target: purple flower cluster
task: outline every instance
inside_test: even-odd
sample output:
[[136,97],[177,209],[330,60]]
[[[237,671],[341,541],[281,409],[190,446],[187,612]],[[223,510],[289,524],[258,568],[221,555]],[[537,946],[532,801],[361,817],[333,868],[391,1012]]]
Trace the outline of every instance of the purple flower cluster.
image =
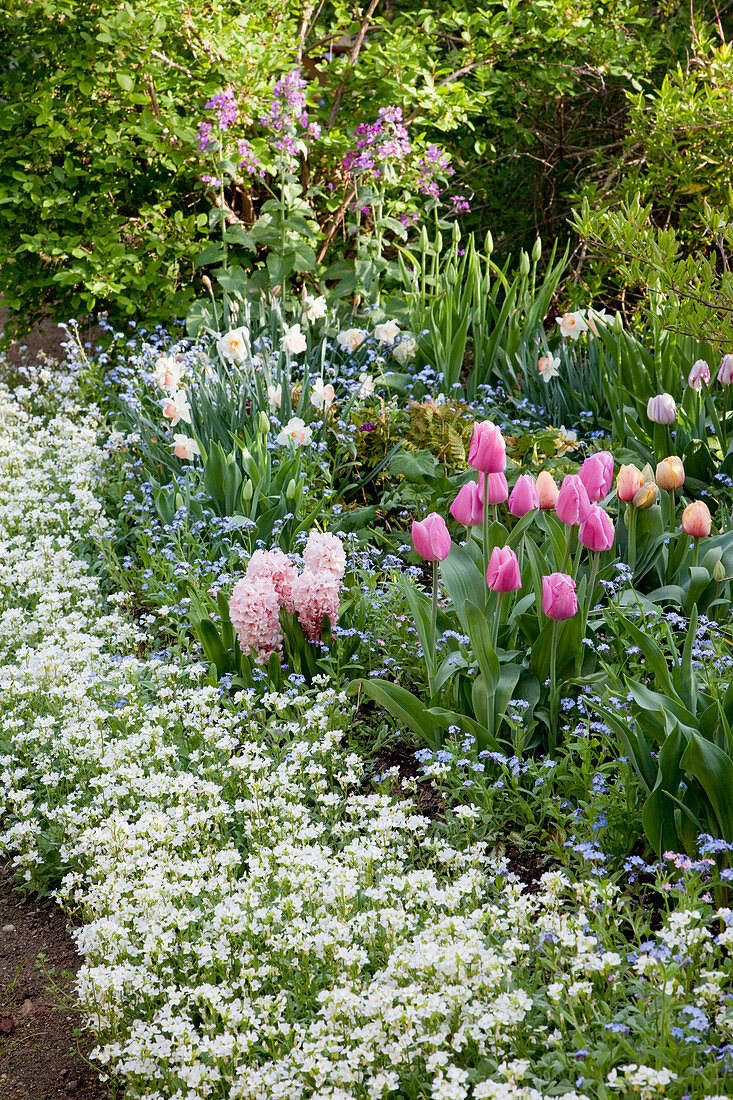
[[[238,103],[234,94],[229,89],[222,93],[214,96],[206,102],[205,109],[215,111],[217,116],[218,130],[225,131],[236,122],[238,115]],[[197,140],[201,150],[205,151],[215,143],[214,130],[213,124],[207,121],[203,121],[198,124]]]
[[269,109],[260,118],[261,124],[280,136],[273,143],[275,148],[284,151],[289,157],[297,154],[296,136],[299,129],[305,132],[305,136],[315,140],[320,134],[321,128],[318,123],[309,123],[305,94],[306,82],[297,70],[293,70],[275,83],[273,90],[273,96]]
[[371,124],[360,124],[355,131],[356,149],[347,151],[343,161],[344,170],[353,174],[368,173],[378,180],[383,174],[384,166],[391,161],[401,162],[411,153],[411,146],[408,133],[402,122],[402,109],[395,106],[380,108],[376,121]]
[[450,165],[450,159],[447,153],[435,144],[429,144],[423,157],[418,158],[417,163],[420,175],[418,186],[423,193],[434,198],[438,198],[440,189],[435,178],[438,173],[453,174],[453,169]]
[[245,139],[240,139],[237,144],[238,152],[242,158],[238,166],[250,174],[264,177],[266,173],[250,142]]

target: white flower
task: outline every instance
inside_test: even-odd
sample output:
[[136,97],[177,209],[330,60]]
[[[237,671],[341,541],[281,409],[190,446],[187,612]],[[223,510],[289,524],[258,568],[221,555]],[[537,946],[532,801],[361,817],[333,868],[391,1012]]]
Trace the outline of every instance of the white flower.
[[282,401],[282,387],[279,383],[277,386],[271,384],[268,387],[267,394],[270,412],[274,413],[281,407]]
[[249,343],[249,333],[246,328],[241,327],[225,334],[217,340],[217,351],[221,358],[236,363],[241,363],[246,360]]
[[392,355],[403,367],[408,360],[414,357],[417,349],[417,341],[413,336],[403,337],[401,341],[393,347]]
[[588,325],[583,315],[582,311],[564,313],[562,317],[558,322],[562,336],[576,340],[588,329]]
[[550,379],[558,376],[559,372],[559,368],[561,361],[559,357],[554,357],[549,355],[538,358],[538,370],[545,383],[548,383]]
[[374,330],[374,335],[379,342],[383,344],[392,345],[397,337],[400,333],[399,327],[394,320],[389,320],[385,322],[375,325]]
[[304,334],[302,333],[300,324],[295,324],[286,328],[281,341],[281,347],[288,352],[295,355],[305,351],[307,346],[307,342]]
[[276,442],[283,447],[292,441],[297,446],[299,446],[310,443],[312,436],[312,431],[300,417],[292,417],[288,423],[276,437]]
[[324,385],[323,380],[319,378],[314,383],[310,395],[310,402],[316,409],[327,409],[332,405],[335,399],[335,391],[333,385],[329,383]]
[[304,313],[307,320],[311,322],[327,316],[327,305],[325,296],[314,297],[310,295],[306,295],[304,306]]
[[182,378],[185,371],[185,366],[177,359],[171,356],[163,356],[156,361],[153,375],[153,379],[157,385],[164,389],[169,390],[174,392],[179,389]]
[[362,371],[359,376],[359,380],[361,384],[360,388],[357,395],[362,398],[369,396],[374,392],[375,384],[372,375]]
[[183,460],[190,460],[192,456],[201,454],[200,448],[195,439],[184,434],[178,433],[174,434],[173,451],[175,456]]
[[174,427],[181,421],[191,424],[191,414],[186,393],[179,390],[168,398],[164,399],[161,403],[163,411],[163,416],[171,421],[171,426]]
[[577,442],[577,431],[567,429],[564,425],[556,429],[557,433],[558,439],[565,444]]
[[367,336],[367,331],[357,328],[351,328],[338,333],[336,339],[339,346],[352,351],[356,350],[363,342]]
[[587,314],[587,323],[588,327],[593,334],[597,336],[598,332],[596,321],[605,326],[609,326],[613,323],[614,319],[611,315],[607,313],[605,309],[597,310],[590,308]]

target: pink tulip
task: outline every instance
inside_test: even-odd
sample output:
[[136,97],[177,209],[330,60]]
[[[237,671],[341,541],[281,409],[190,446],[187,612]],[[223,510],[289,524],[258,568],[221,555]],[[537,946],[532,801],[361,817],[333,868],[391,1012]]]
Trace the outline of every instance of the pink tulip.
[[487,586],[493,591],[501,594],[520,589],[522,585],[519,564],[515,553],[510,547],[495,547],[491,553],[487,573]]
[[579,525],[584,521],[590,511],[590,502],[587,491],[579,475],[566,475],[561,486],[555,508],[558,518],[568,525]]
[[450,507],[451,514],[456,521],[466,527],[470,527],[482,523],[483,509],[479,494],[479,485],[475,482],[469,482],[460,489]]
[[717,377],[718,381],[723,385],[730,385],[733,381],[733,354],[727,354],[723,356]]
[[414,547],[423,559],[427,561],[443,561],[451,551],[451,539],[444,520],[439,514],[432,512],[422,521],[413,521],[412,528],[412,536]]
[[577,613],[578,607],[574,579],[568,575],[558,572],[542,578],[542,603],[543,611],[548,617],[558,621],[566,620],[572,617]]
[[469,449],[468,464],[477,470],[486,474],[503,473],[506,468],[506,445],[500,429],[490,421],[475,423]]
[[612,521],[605,511],[597,504],[593,503],[585,520],[579,527],[579,540],[584,546],[593,551],[600,552],[608,550],[613,546],[614,538],[614,529]]
[[710,381],[710,369],[708,364],[705,360],[699,359],[693,364],[688,377],[688,385],[699,393],[702,387],[702,384],[709,385]]
[[620,467],[616,480],[616,491],[618,499],[625,502],[631,501],[634,496],[644,483],[644,477],[641,471],[633,464],[628,464]]
[[537,481],[537,488],[540,508],[544,510],[554,508],[558,498],[559,490],[557,485],[549,472],[542,470],[538,476]]
[[594,502],[606,497],[610,490],[613,483],[614,460],[612,454],[607,451],[600,451],[589,456],[582,465],[578,474],[585,487],[590,501]]
[[509,510],[512,515],[518,518],[535,509],[539,508],[539,496],[535,481],[531,474],[522,474],[518,479],[509,497]]
[[481,502],[491,506],[500,504],[507,500],[509,493],[506,477],[502,471],[501,473],[479,474],[478,497]]
[[647,418],[654,423],[666,425],[674,423],[677,417],[677,409],[673,396],[667,393],[662,393],[648,399],[647,408]]

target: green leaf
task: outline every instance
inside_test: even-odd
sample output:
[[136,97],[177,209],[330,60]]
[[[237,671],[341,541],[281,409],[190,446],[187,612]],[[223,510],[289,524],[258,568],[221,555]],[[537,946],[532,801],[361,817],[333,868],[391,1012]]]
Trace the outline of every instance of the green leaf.
[[682,767],[697,780],[704,792],[713,810],[719,826],[721,837],[729,843],[733,843],[733,761],[729,755],[716,745],[693,732],[681,761]]
[[465,633],[469,633],[468,621],[465,612],[466,603],[470,602],[479,607],[486,607],[488,592],[485,579],[481,571],[473,561],[465,549],[454,544],[449,555],[440,565],[440,574],[456,614]]
[[410,692],[396,684],[380,679],[369,679],[363,678],[351,682],[348,686],[348,694],[354,694],[360,687],[365,695],[387,710],[398,723],[411,729],[435,748],[440,746],[442,739],[439,734],[440,725],[420,700]]

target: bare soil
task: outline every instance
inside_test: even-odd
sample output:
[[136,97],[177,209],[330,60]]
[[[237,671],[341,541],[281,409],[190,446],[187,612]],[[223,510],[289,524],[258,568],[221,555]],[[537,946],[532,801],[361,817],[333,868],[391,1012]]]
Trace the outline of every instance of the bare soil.
[[82,962],[68,933],[64,914],[54,902],[23,898],[15,888],[8,867],[0,864],[0,1099],[12,1100],[111,1100],[110,1086],[99,1081],[99,1073],[88,1064],[88,1055],[94,1044],[91,1036],[82,1030],[84,1023],[72,1004],[74,975]]

